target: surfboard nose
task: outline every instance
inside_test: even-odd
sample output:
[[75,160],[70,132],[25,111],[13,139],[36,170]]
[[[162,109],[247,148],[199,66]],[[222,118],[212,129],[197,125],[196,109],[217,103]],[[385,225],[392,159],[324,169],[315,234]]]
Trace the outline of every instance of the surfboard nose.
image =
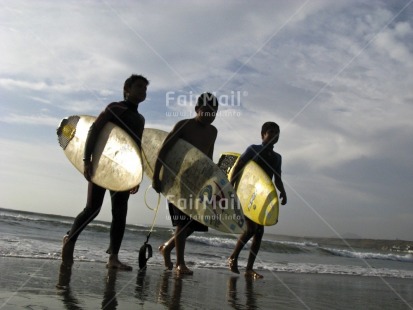
[[79,116],[69,116],[71,117],[63,118],[59,126],[56,131],[58,137],[59,145],[65,150],[67,146],[72,139],[75,135],[76,131],[76,127],[78,122],[80,118]]

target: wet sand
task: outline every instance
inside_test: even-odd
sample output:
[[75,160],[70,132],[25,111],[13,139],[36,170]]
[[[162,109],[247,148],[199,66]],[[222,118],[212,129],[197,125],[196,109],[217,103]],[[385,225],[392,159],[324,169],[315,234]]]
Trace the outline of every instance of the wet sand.
[[312,274],[272,273],[263,271],[264,279],[248,280],[242,275],[236,275],[227,270],[219,269],[194,269],[194,275],[178,277],[173,271],[165,271],[161,265],[149,264],[146,271],[138,272],[137,265],[132,272],[109,270],[105,268],[105,263],[83,262],[76,261],[72,268],[65,267],[59,260],[12,258],[1,257],[0,262],[1,277],[0,282],[0,309],[146,309],[331,309],[413,309],[413,279],[404,279]]

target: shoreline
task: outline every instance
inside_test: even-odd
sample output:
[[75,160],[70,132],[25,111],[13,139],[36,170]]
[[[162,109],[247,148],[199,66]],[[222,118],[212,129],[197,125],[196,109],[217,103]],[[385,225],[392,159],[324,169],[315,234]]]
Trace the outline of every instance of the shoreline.
[[[278,308],[282,309],[323,308],[346,309],[351,308],[378,308],[409,309],[413,308],[413,280],[407,279],[331,275],[327,274],[300,274],[280,272],[274,273],[260,270],[265,279],[249,280],[242,275],[236,275],[228,270],[200,268],[194,269],[194,275],[178,277],[173,271],[167,271],[159,264],[149,264],[147,270],[138,273],[137,260],[133,272],[107,270],[104,263],[74,261],[72,268],[67,268],[58,260],[0,257],[0,266],[2,273],[0,284],[0,309],[32,308],[51,309],[126,309],[138,307],[144,309],[180,308],[215,309]],[[59,282],[60,288],[55,287]]]

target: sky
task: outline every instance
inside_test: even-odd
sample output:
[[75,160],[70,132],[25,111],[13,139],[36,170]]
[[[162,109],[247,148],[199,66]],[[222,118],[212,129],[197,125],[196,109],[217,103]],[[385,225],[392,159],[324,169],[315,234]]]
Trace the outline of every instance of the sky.
[[[124,80],[133,73],[145,75],[150,81],[147,98],[138,108],[146,120],[146,126],[170,131],[178,120],[193,117],[195,98],[204,91],[214,92],[222,103],[214,124],[219,131],[214,153],[215,163],[223,152],[242,152],[251,144],[261,144],[260,126],[267,121],[276,121],[281,127],[280,139],[274,148],[283,158],[282,175],[288,198],[288,204],[280,207],[279,224],[266,228],[266,233],[304,237],[368,238],[413,240],[413,167],[412,163],[413,143],[413,0],[319,1],[118,1],[38,1],[0,0],[0,208],[71,216],[75,216],[85,207],[87,182],[69,162],[57,142],[56,129],[62,118],[77,114],[98,115],[108,103],[121,100]],[[144,203],[145,196],[149,206],[156,206],[156,193],[149,188],[150,182],[145,176],[138,194],[130,197],[127,223],[150,226],[155,214]],[[171,225],[163,198],[155,224],[167,227]],[[110,201],[108,193],[98,220],[111,220]]]

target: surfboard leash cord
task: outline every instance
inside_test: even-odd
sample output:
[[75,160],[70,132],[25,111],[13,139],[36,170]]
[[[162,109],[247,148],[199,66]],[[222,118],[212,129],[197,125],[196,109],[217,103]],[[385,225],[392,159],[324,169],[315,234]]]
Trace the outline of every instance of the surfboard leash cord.
[[[158,212],[160,204],[160,200],[161,196],[158,192],[158,196],[157,205],[154,209],[149,206],[146,199],[148,189],[152,187],[151,184],[145,191],[144,198],[145,204],[151,211],[155,210],[155,214],[152,223],[151,227],[147,236],[147,238],[142,247],[140,248],[139,253],[139,266],[140,270],[145,270],[147,261],[152,257],[152,248],[150,244],[148,243],[149,241],[150,236],[153,230]],[[148,255],[145,254],[148,252]]]

